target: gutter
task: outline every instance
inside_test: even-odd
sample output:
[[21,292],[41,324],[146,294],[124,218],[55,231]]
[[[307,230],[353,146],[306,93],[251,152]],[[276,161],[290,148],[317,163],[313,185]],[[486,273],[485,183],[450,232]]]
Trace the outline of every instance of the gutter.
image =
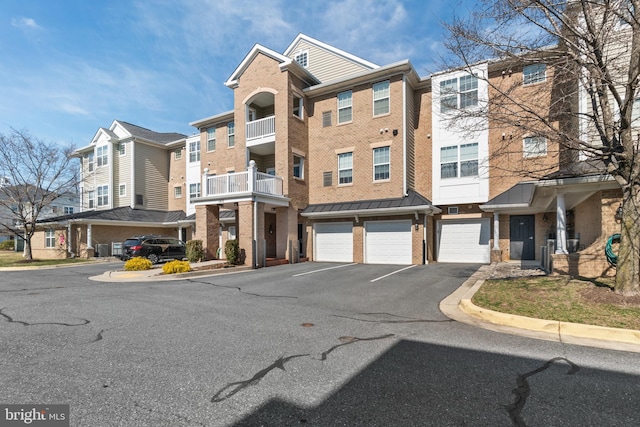
[[301,213],[300,216],[311,218],[337,218],[349,216],[360,216],[364,217],[368,216],[387,215],[395,215],[419,213],[430,214],[438,214],[442,212],[441,209],[431,205],[422,205],[420,206],[415,206],[392,208],[369,209],[365,209],[341,211],[315,212]]

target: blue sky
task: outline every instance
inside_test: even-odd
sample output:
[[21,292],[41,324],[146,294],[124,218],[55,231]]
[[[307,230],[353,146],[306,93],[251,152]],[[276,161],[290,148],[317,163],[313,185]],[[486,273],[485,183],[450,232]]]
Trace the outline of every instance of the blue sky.
[[325,1],[239,0],[1,0],[0,12],[0,133],[7,133],[12,128],[28,131],[38,138],[63,144],[87,145],[100,127],[108,127],[115,118],[160,132],[179,132],[189,135],[196,131],[188,122],[230,110],[233,104],[233,92],[223,84],[253,46],[258,43],[282,53],[300,32],[380,65],[409,58],[421,77],[437,71],[440,56],[443,52],[441,22],[451,19],[453,9],[457,15],[467,14],[466,9],[455,2],[424,0],[333,0]]

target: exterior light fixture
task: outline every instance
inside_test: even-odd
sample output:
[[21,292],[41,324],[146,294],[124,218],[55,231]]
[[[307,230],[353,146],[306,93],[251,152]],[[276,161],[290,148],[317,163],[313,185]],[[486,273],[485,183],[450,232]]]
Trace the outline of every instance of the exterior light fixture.
[[623,216],[623,211],[622,204],[620,204],[618,208],[616,210],[615,215],[615,219],[619,221],[621,221]]

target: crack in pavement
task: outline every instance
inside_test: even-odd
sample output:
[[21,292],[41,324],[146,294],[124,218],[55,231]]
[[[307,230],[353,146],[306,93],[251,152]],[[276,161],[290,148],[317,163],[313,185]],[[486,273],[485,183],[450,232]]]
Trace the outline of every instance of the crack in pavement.
[[531,391],[527,378],[528,378],[544,371],[551,367],[554,362],[563,361],[569,365],[569,370],[566,375],[572,375],[578,372],[581,369],[575,364],[564,357],[556,357],[548,361],[538,368],[525,374],[519,375],[516,380],[517,388],[512,391],[516,397],[514,402],[511,404],[506,406],[509,416],[514,426],[519,427],[525,427],[527,425],[521,415],[522,410],[523,410]]
[[103,339],[103,335],[102,334],[107,330],[103,329],[99,331],[96,337],[91,343],[94,343],[99,341]]
[[52,289],[60,289],[65,287],[63,286],[55,286],[57,287],[52,287],[32,288],[12,289],[10,290],[0,290],[0,293],[18,292],[31,291],[49,290]]
[[219,285],[212,283],[196,280],[191,279],[187,279],[188,282],[202,284],[221,288],[232,289],[236,290],[243,294],[253,296],[264,298],[278,298],[299,299],[295,296],[286,296],[270,295],[266,295],[248,292],[242,290],[242,288],[235,286],[231,286]]
[[183,415],[176,414],[167,412],[158,411],[154,411],[154,409],[143,406],[136,401],[133,401],[135,407],[148,412],[150,414],[154,412],[163,416],[163,417],[168,416],[174,417],[174,418],[185,421],[189,423],[194,423],[201,426],[206,427],[206,424],[198,421],[193,420]]
[[[304,354],[299,354],[285,357],[283,356],[279,358],[273,363],[267,367],[259,371],[248,380],[232,382],[228,384],[218,391],[214,395],[211,399],[211,403],[218,403],[230,398],[241,391],[251,386],[257,385],[268,373],[275,369],[286,371],[285,364],[294,359],[304,357],[309,357],[312,355],[308,353]],[[348,341],[334,346],[322,353],[320,359],[313,359],[323,361],[327,359],[327,355],[340,347],[362,341],[369,341],[380,340],[390,338],[396,336],[393,334],[388,334],[382,336],[366,338],[352,337],[340,337],[340,339],[348,339]]]
[[90,322],[89,320],[80,318],[83,322],[78,324],[73,324],[58,322],[44,322],[32,323],[16,320],[7,314],[3,312],[6,307],[0,308],[0,316],[4,317],[9,323],[16,323],[20,324],[24,326],[49,325],[57,325],[70,327],[83,326],[89,324]]
[[399,318],[399,320],[371,319],[366,319],[354,317],[338,315],[332,315],[335,317],[371,323],[390,324],[413,323],[444,323],[455,322],[451,319],[436,320],[430,319],[419,319],[408,317],[391,314],[382,312],[383,313],[359,313],[359,315],[366,316],[386,316]]

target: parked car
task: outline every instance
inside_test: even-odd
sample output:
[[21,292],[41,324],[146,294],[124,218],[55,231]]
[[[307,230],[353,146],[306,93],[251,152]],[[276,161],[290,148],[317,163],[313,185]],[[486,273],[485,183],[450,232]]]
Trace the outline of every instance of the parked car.
[[155,264],[161,261],[177,259],[181,260],[186,258],[186,245],[180,240],[174,237],[153,235],[146,235],[128,238],[123,244],[121,260],[125,261],[131,258],[138,257],[145,257]]

